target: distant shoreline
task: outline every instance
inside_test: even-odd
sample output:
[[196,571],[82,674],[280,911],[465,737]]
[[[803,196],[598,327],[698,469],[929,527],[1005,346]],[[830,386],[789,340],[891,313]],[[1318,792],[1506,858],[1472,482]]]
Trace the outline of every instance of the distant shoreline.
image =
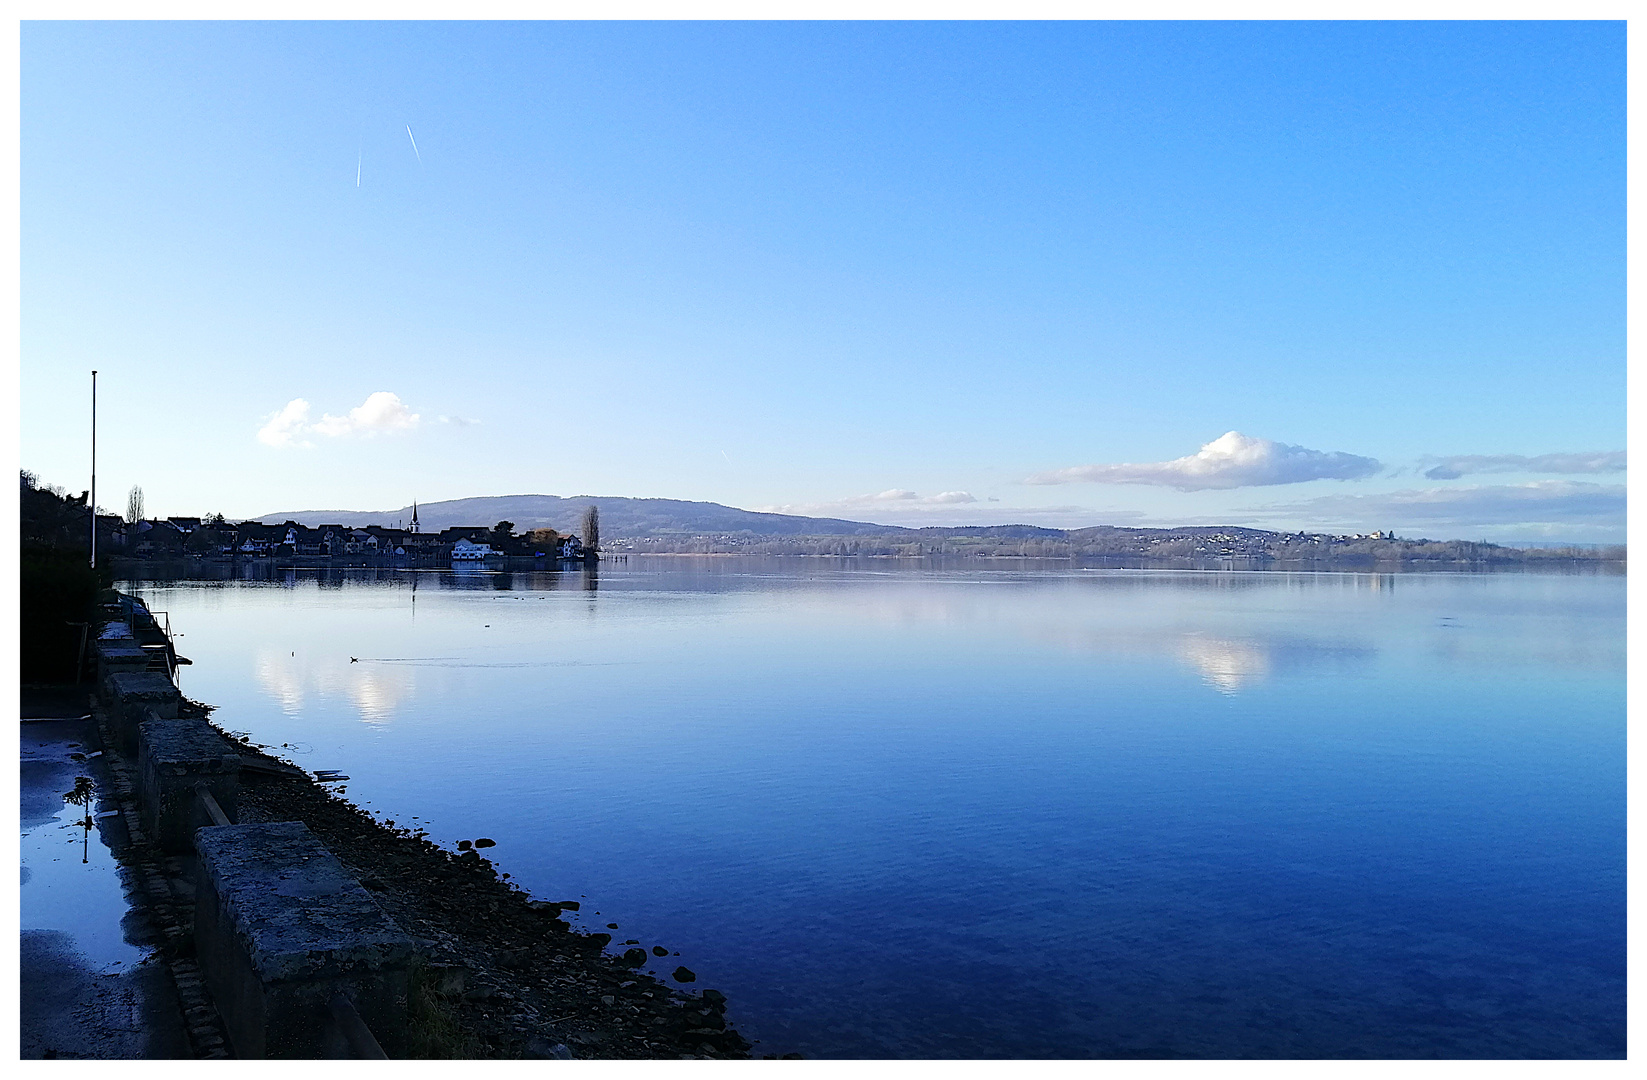
[[[1056,564],[1071,568],[1129,570],[1277,573],[1476,573],[1541,571],[1564,574],[1587,573],[1626,576],[1627,558],[1543,556],[1530,558],[1454,559],[1405,559],[1346,554],[1312,559],[1289,559],[1233,555],[1146,557],[1131,555],[1071,555],[1006,552],[815,552],[740,550],[640,550],[620,548],[604,564],[609,570],[626,564],[628,555],[638,558],[739,560],[743,559],[860,560],[888,563]],[[226,580],[266,580],[273,574],[331,572],[374,572],[433,573],[454,572],[454,567],[402,560],[367,563],[358,560],[283,562],[277,559],[227,560],[114,556],[110,561],[115,577],[124,580],[151,578]],[[598,573],[602,563],[565,563],[512,555],[482,567],[464,566],[456,569],[463,573]]]

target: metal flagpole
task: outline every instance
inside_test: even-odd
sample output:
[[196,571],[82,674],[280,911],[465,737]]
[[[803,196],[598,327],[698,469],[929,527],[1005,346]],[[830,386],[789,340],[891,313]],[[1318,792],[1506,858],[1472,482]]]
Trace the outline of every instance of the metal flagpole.
[[92,372],[92,423],[91,446],[91,485],[89,495],[89,505],[91,521],[90,534],[90,567],[95,572],[96,566],[96,508],[95,491],[96,467],[96,388],[97,372],[94,368]]

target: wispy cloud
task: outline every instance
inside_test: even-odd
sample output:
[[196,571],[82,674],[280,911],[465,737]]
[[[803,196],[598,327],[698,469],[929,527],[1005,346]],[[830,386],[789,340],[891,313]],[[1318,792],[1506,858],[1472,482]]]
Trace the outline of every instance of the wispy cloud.
[[1298,502],[1257,507],[1253,512],[1265,517],[1286,516],[1327,523],[1402,526],[1409,524],[1442,524],[1460,526],[1581,524],[1622,528],[1625,521],[1627,486],[1620,484],[1608,485],[1568,480],[1546,480],[1513,485],[1482,485],[1406,490],[1378,494],[1325,496]]
[[923,497],[913,491],[904,489],[890,489],[879,493],[850,497],[842,501],[842,505],[860,505],[882,503],[894,503],[920,505],[951,505],[977,502],[977,498],[965,491],[950,491]]
[[924,497],[906,489],[893,489],[871,495],[861,495],[828,502],[785,504],[750,507],[754,511],[816,517],[844,518],[880,524],[913,527],[959,527],[993,525],[1026,524],[1058,528],[1077,528],[1101,524],[1142,523],[1146,515],[1136,510],[1107,510],[1075,505],[1060,505],[1029,507],[1005,505],[997,498],[980,499],[965,491],[945,492]]
[[257,439],[267,445],[279,448],[314,446],[307,436],[340,437],[370,437],[378,434],[411,430],[419,424],[420,416],[411,411],[394,392],[380,391],[369,395],[363,403],[342,416],[326,414],[314,422],[309,421],[310,403],[302,398],[294,399],[268,418],[257,434]]
[[1230,432],[1202,446],[1198,453],[1169,461],[1138,464],[1106,464],[1079,466],[1037,474],[1025,479],[1030,484],[1096,483],[1156,485],[1187,491],[1232,489],[1238,487],[1290,484],[1319,479],[1357,480],[1374,474],[1383,467],[1377,460],[1347,453],[1320,451]]
[[463,427],[481,425],[480,419],[469,418],[453,415],[442,415],[437,418],[438,423],[447,425]]
[[927,509],[952,507],[979,502],[976,497],[965,491],[949,491],[923,497],[913,490],[895,488],[876,493],[853,496],[829,502],[775,505],[753,508],[760,512],[791,514],[807,516],[835,516],[873,508],[884,510],[917,512]]
[[1611,452],[1559,453],[1534,456],[1508,455],[1464,455],[1427,459],[1437,463],[1423,474],[1428,480],[1455,479],[1469,474],[1506,473],[1594,474],[1626,471],[1628,458],[1624,450]]

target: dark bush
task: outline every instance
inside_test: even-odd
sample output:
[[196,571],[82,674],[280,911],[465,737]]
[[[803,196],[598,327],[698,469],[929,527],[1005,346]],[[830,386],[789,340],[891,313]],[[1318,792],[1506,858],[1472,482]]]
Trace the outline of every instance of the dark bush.
[[21,554],[19,599],[21,681],[26,683],[73,682],[76,678],[85,631],[74,623],[94,624],[97,594],[111,584],[109,571],[102,565],[94,574],[84,553],[31,545],[25,545]]
[[90,522],[85,494],[75,498],[56,488],[40,485],[36,477],[26,472],[21,474],[20,501],[20,566],[19,597],[21,682],[74,682],[86,628],[76,624],[90,624],[94,632],[98,592],[112,586],[112,574],[101,557],[96,573],[89,567],[87,528]]

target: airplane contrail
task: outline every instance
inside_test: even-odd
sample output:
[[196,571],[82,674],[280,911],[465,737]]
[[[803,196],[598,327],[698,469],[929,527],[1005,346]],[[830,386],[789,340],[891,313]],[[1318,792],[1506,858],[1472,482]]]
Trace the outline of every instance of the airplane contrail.
[[407,125],[406,129],[418,161],[421,165],[421,156],[418,150],[416,142],[409,125]]
[[361,164],[363,160],[363,150],[357,156],[357,188],[359,188],[361,184]]

